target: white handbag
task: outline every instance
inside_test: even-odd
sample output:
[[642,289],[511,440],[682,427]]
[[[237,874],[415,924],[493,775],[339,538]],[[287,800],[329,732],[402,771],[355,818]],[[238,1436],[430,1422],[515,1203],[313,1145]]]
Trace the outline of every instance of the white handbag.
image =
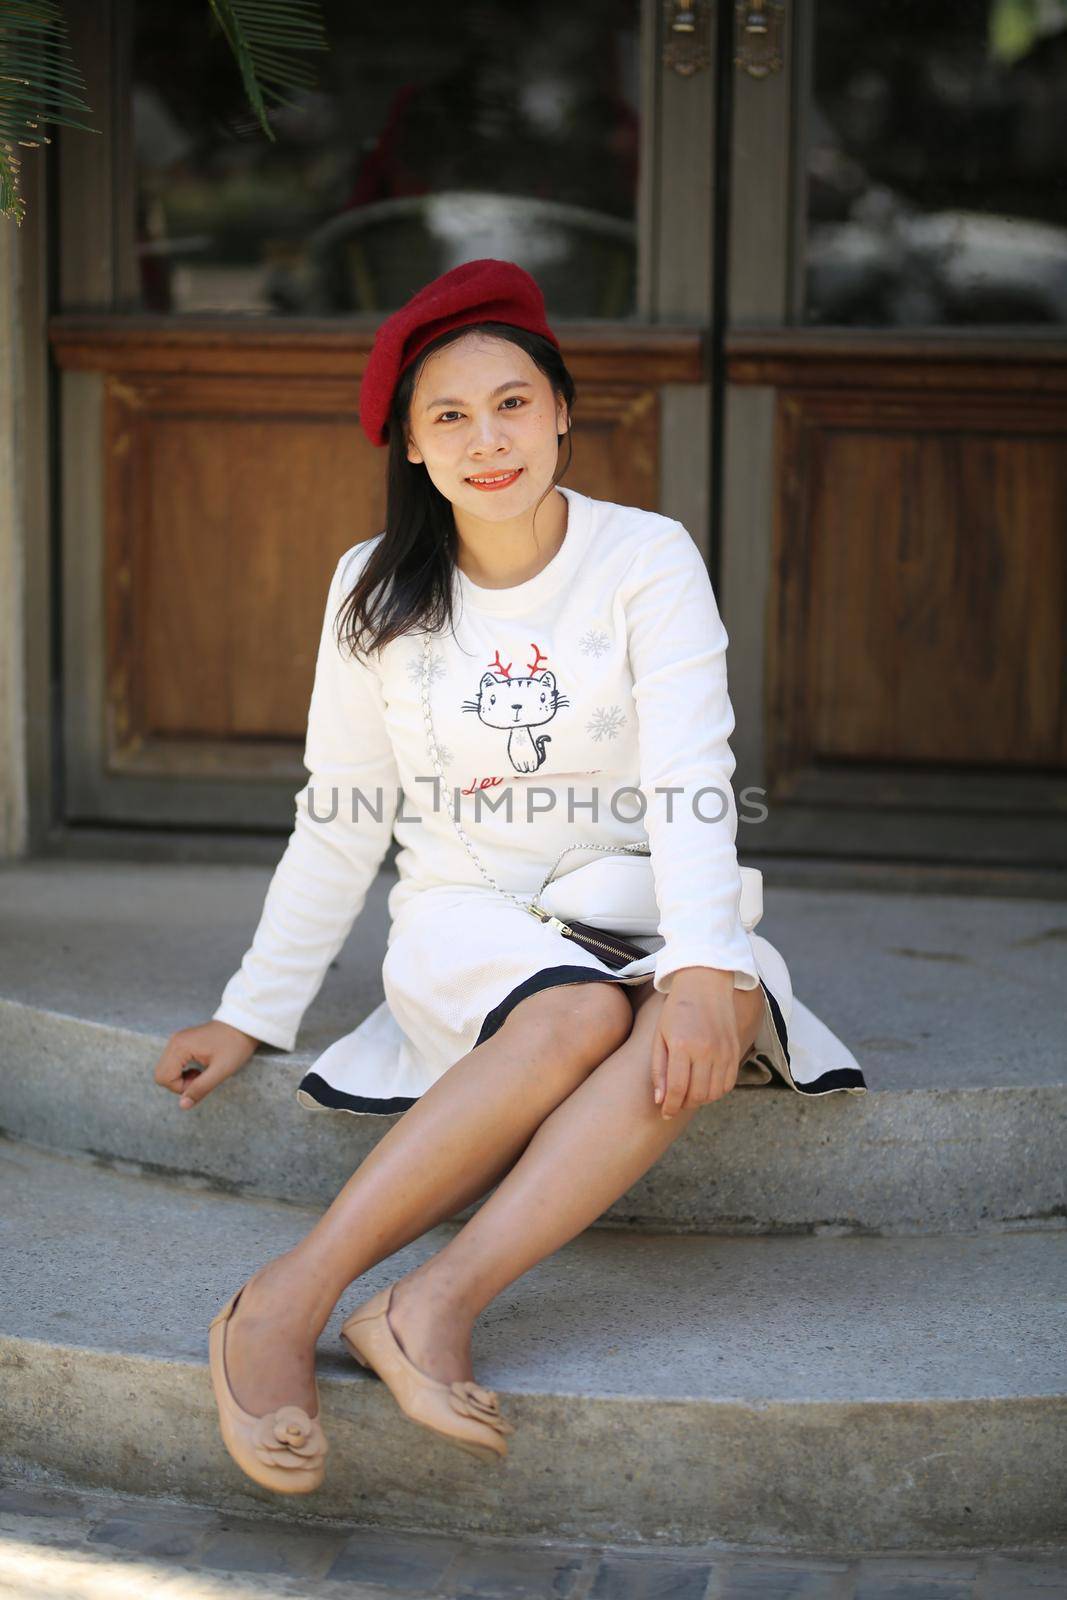
[[[630,935],[649,936],[658,934],[660,920],[649,849],[643,846],[623,854],[606,854],[603,859],[585,863],[550,879],[537,894],[541,907],[562,919],[577,918],[592,926]],[[757,869],[741,867],[740,918],[746,931],[750,931],[760,922],[763,912],[762,873]]]

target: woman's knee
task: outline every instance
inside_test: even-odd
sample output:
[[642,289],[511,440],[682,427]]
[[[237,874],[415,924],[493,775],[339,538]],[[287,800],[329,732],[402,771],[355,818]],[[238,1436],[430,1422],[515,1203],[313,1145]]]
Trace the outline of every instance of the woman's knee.
[[547,1046],[558,1056],[582,1065],[594,1066],[628,1037],[633,1025],[634,1015],[627,990],[620,984],[594,980],[552,987],[528,996],[511,1011],[503,1026],[521,1027],[528,1033],[534,1030]]

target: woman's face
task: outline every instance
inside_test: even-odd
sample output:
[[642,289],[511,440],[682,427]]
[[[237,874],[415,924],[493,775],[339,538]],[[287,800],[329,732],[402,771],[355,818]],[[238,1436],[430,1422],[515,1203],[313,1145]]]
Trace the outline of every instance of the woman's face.
[[[525,351],[510,341],[479,332],[458,338],[426,359],[419,374],[409,411],[408,460],[424,464],[432,483],[453,505],[457,513],[497,522],[519,519],[541,499],[552,480],[558,464],[558,436],[570,426],[564,401],[557,401],[547,377]],[[502,479],[501,488],[479,488],[471,479]]]

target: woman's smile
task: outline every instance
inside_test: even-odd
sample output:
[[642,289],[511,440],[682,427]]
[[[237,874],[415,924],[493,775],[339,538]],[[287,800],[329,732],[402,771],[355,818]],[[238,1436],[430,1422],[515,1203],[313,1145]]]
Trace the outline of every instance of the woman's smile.
[[508,487],[516,481],[523,469],[519,468],[507,473],[481,474],[469,477],[465,480],[477,489],[486,491],[497,490]]

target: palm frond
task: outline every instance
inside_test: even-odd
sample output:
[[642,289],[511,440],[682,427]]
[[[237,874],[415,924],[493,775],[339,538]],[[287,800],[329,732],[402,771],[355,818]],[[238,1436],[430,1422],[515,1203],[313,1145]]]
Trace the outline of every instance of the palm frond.
[[248,100],[264,132],[274,141],[275,136],[269,124],[266,102],[289,107],[297,104],[281,91],[314,88],[316,76],[293,52],[328,49],[318,0],[209,0],[212,11],[231,48],[240,69]]
[[32,148],[51,141],[39,130],[43,123],[100,132],[74,116],[75,112],[91,112],[84,98],[85,85],[71,57],[63,13],[55,0],[0,0],[0,216],[13,217],[20,226],[26,210],[19,188],[20,161],[15,146]]

